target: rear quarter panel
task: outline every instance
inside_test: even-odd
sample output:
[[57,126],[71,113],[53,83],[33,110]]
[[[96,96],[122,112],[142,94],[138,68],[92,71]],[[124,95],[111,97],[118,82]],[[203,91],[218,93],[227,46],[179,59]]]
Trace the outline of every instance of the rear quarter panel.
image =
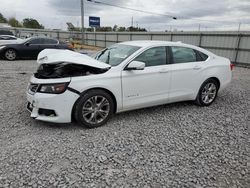
[[220,91],[230,84],[232,77],[232,72],[230,68],[230,60],[226,58],[218,56],[212,56],[214,57],[209,57],[208,61],[204,62],[205,64],[202,75],[203,75],[203,81],[201,84],[206,80],[209,78],[213,77],[218,78],[218,79],[220,83]]

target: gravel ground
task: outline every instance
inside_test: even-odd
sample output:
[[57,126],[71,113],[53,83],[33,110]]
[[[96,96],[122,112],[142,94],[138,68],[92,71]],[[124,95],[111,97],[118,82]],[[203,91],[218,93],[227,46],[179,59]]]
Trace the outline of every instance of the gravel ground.
[[209,107],[198,107],[189,102],[176,103],[118,114],[104,126],[96,129],[87,129],[75,124],[53,124],[41,122],[31,119],[25,108],[26,103],[25,92],[29,78],[36,66],[35,61],[21,61],[9,62],[0,60],[0,187],[228,187],[250,187],[250,136],[249,132],[250,118],[249,110],[250,102],[250,69],[240,68],[235,68],[233,81],[230,87],[220,94],[214,104]]

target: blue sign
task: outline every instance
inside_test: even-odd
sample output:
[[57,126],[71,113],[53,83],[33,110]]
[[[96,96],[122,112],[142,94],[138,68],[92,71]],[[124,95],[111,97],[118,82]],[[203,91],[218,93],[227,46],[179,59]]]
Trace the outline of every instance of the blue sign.
[[100,27],[100,17],[94,17],[90,16],[89,19],[89,26],[92,27]]

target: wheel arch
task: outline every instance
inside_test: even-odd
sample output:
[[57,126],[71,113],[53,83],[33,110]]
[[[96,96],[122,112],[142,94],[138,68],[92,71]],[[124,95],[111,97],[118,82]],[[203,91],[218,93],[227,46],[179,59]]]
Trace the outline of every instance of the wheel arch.
[[12,49],[10,50],[14,50],[17,54],[18,52],[18,50],[16,48],[12,47],[8,47],[4,49],[4,52],[7,52],[5,51]]
[[93,87],[95,88],[91,88],[86,90],[81,93],[80,94],[78,99],[76,100],[74,104],[71,112],[71,116],[72,120],[75,120],[74,113],[77,102],[81,99],[80,98],[88,92],[92,90],[102,90],[109,94],[112,98],[114,103],[114,112],[112,113],[116,113],[117,111],[117,100],[114,94],[109,90],[105,88],[101,87]]
[[218,86],[218,91],[220,87],[220,80],[216,77],[211,77],[207,79],[206,79],[203,83],[208,80],[211,79],[215,80],[217,82]]
[[210,77],[204,80],[201,84],[196,95],[195,99],[196,101],[199,95],[199,93],[203,84],[207,81],[211,79],[217,82],[218,86],[218,90],[219,92],[220,85],[220,81],[217,77],[211,76],[213,77]]

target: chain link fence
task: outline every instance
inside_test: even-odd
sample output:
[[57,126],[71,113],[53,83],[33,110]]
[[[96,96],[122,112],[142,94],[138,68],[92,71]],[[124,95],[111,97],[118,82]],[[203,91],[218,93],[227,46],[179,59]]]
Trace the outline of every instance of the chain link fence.
[[[115,43],[132,40],[152,40],[175,41],[179,41],[190,44],[196,45],[209,50],[218,55],[226,57],[230,59],[234,64],[250,65],[250,31],[244,31],[240,32],[236,31],[206,31],[180,32],[175,32],[84,32],[84,44],[93,46],[102,47],[106,47],[111,45]],[[8,30],[12,31],[15,35],[22,38],[26,37],[35,36],[43,36],[55,38],[64,41],[72,42],[73,41],[80,42],[82,37],[81,32],[73,32],[57,30],[43,30],[37,29],[15,28],[8,28]]]

